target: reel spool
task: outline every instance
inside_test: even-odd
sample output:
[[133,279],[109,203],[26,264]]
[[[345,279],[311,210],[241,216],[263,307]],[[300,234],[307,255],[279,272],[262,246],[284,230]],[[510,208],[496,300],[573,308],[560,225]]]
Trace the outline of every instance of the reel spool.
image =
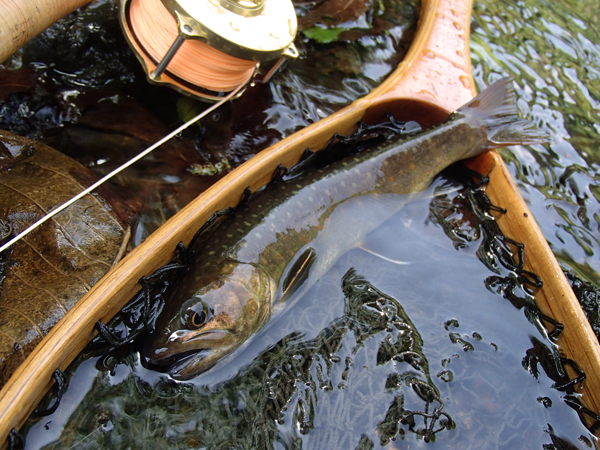
[[151,83],[164,83],[183,93],[211,101],[217,101],[237,87],[251,83],[257,76],[261,63],[277,60],[263,77],[261,82],[268,82],[276,72],[282,68],[287,59],[297,57],[298,53],[293,43],[297,30],[297,20],[294,8],[290,0],[121,0],[119,17],[126,39],[145,69]]

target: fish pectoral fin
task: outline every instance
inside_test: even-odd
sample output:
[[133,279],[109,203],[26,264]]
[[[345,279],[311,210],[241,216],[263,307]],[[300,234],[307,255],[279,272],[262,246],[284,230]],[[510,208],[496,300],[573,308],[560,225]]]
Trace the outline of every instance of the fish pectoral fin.
[[292,263],[284,279],[282,287],[283,292],[281,301],[284,301],[292,295],[304,282],[307,278],[310,270],[316,258],[316,252],[313,248],[309,248],[296,257],[296,258]]
[[404,261],[392,259],[385,256],[379,253],[373,251],[364,247],[365,246],[358,246],[357,248],[362,250],[368,253],[384,260],[398,265],[408,265],[412,263],[409,261]]

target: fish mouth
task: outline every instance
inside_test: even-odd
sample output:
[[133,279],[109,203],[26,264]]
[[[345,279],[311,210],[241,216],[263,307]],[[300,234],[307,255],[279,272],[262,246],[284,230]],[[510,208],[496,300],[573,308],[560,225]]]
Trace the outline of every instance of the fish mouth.
[[[178,330],[174,332],[169,336],[168,341],[170,343],[177,343],[180,345],[194,345],[193,342],[214,342],[225,339],[228,335],[232,334],[230,330],[223,329],[217,330],[209,330],[205,331],[191,330]],[[207,346],[208,349],[213,346]]]
[[216,330],[199,333],[187,330],[171,333],[166,346],[161,346],[151,340],[147,341],[144,346],[142,360],[147,368],[168,374],[173,378],[179,380],[187,380],[209,369],[223,357],[228,354],[232,343],[227,339],[232,333],[227,330]]
[[[142,358],[147,368],[168,374],[173,378],[179,380],[187,380],[207,370],[217,362],[217,359],[213,362],[206,359],[215,353],[215,349],[203,348],[205,349],[196,349],[183,352],[168,358],[158,359],[153,359],[146,356]],[[198,366],[202,367],[200,370]]]
[[198,351],[193,351],[186,355],[177,357],[177,359],[167,368],[166,373],[168,373],[171,378],[178,380],[188,380],[211,368],[218,360],[208,359],[214,353],[214,349],[203,349]]

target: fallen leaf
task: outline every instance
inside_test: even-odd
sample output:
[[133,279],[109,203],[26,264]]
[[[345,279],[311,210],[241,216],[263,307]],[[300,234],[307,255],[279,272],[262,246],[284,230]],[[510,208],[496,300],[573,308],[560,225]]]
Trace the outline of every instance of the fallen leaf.
[[[0,387],[4,384],[16,368],[67,311],[121,258],[128,239],[128,225],[122,222],[105,199],[95,195],[87,195],[39,227],[0,255]],[[0,130],[0,140],[13,157],[12,168],[0,172],[0,223],[5,235],[8,229],[13,237],[50,211],[86,188],[74,175],[91,176],[88,170],[72,159],[51,148],[32,140]]]

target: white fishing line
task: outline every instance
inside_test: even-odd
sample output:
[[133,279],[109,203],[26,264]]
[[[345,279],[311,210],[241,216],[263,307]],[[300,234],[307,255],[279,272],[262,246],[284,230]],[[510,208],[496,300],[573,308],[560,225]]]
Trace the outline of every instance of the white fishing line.
[[105,176],[95,183],[80,193],[47,214],[0,247],[0,253],[2,252],[47,221],[80,199],[94,190],[115,175],[119,173],[139,160],[184,130],[234,97],[247,84],[245,83],[240,85],[221,100],[185,123],[125,163]]

